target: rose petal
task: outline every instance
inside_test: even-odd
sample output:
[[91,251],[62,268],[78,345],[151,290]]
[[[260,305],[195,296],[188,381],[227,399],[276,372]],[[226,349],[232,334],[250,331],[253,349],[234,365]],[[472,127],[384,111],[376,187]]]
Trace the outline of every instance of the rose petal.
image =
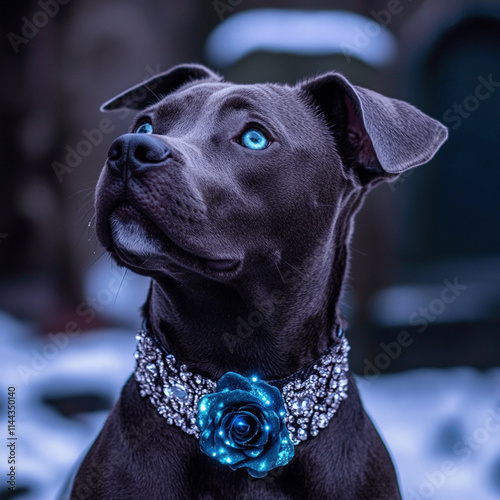
[[199,403],[197,419],[197,424],[202,432],[210,422],[209,416],[212,411],[213,407],[216,403],[217,399],[210,397],[215,395],[211,394],[203,397]]
[[260,433],[253,438],[252,441],[249,441],[248,445],[257,446],[261,446],[265,445],[270,440],[276,440],[281,428],[281,421],[274,412],[265,411],[263,412],[260,420],[262,425],[262,429]]
[[283,397],[279,389],[261,380],[257,380],[253,385],[253,393],[257,395],[262,402],[265,407],[277,413],[284,408],[284,402]]
[[276,439],[273,443],[270,439],[260,455],[258,457],[254,458],[249,457],[243,462],[244,466],[252,468],[259,471],[268,471],[275,467],[276,462],[279,454],[281,443],[279,439]]
[[240,462],[246,458],[246,455],[240,450],[229,445],[216,433],[209,436],[201,435],[200,438],[200,448],[202,452],[226,465]]
[[200,441],[200,448],[205,454],[211,455],[216,446],[214,432],[213,434],[213,429],[208,428],[200,436],[199,443]]
[[246,459],[246,455],[240,450],[232,448],[228,449],[228,448],[221,445],[218,448],[214,449],[216,456],[210,455],[221,463],[232,467],[237,466]]
[[283,429],[280,435],[280,441],[281,445],[277,460],[275,465],[276,467],[285,465],[293,458],[294,454],[294,446],[290,439],[288,430],[284,424]]
[[[261,424],[258,418],[250,412],[245,412],[239,411],[231,414],[231,420],[228,419],[228,424],[230,427],[229,432],[234,439],[241,443],[245,443],[252,439],[261,429]],[[247,426],[245,427],[241,427],[241,422]]]
[[258,457],[263,451],[264,449],[264,447],[257,447],[253,448],[248,448],[243,450],[243,451],[247,457],[254,458]]
[[266,426],[262,426],[260,432],[257,434],[250,440],[246,443],[246,446],[250,448],[256,448],[265,446],[268,442],[270,438],[268,428],[267,430]]
[[219,438],[227,445],[233,447],[239,448],[240,446],[236,443],[235,443],[231,433],[230,427],[230,423],[233,417],[231,412],[225,416],[220,423],[221,424],[217,426]]
[[236,390],[242,390],[250,393],[252,387],[250,381],[246,378],[236,373],[232,372],[228,372],[220,378],[217,384],[217,392],[223,393],[227,390],[231,391]]
[[247,469],[248,472],[252,477],[257,478],[262,478],[267,476],[268,472],[269,471],[258,471],[254,469],[248,468]]

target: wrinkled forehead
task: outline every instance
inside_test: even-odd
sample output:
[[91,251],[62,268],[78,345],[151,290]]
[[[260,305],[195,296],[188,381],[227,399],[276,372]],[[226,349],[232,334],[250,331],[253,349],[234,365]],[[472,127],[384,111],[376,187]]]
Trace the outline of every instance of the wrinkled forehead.
[[200,82],[186,85],[164,98],[153,107],[158,117],[173,120],[180,120],[192,116],[194,112],[198,117],[209,115],[216,121],[223,121],[235,113],[244,113],[257,117],[261,117],[267,121],[272,120],[277,121],[287,128],[294,128],[303,121],[311,118],[311,111],[306,104],[300,99],[296,89],[286,86],[274,84],[260,84],[244,85],[220,82]]

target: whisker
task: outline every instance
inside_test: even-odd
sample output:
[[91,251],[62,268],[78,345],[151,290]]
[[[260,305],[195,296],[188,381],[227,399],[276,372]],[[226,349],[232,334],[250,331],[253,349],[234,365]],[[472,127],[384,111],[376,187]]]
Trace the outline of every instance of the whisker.
[[285,281],[282,275],[281,270],[280,270],[277,262],[275,262],[275,264],[277,268],[278,272],[283,283],[285,283]]
[[75,223],[75,226],[78,226],[82,224],[84,220],[89,214],[90,213],[94,210],[94,207],[92,206],[88,208],[87,209],[86,211],[77,223]]
[[[104,250],[103,251],[95,260],[91,262],[90,267],[96,264],[107,252],[108,251]],[[110,255],[109,258],[111,258]]]
[[157,100],[158,103],[161,99],[161,97],[152,90],[152,88],[146,85],[144,85],[155,97]]
[[356,252],[366,257],[367,257],[367,254],[351,246],[350,248]]
[[87,225],[87,240],[89,243],[92,237],[96,238],[94,237],[96,237],[95,231],[90,232],[92,228],[95,227],[95,220],[96,216],[95,213],[94,213],[91,218]]
[[95,188],[95,187],[93,184],[92,186],[85,188],[82,189],[73,193],[68,196],[70,198],[72,198],[81,194],[85,193],[85,197],[94,192]]
[[288,265],[298,273],[296,274],[298,274],[303,277],[306,277],[305,273],[302,272],[297,268],[288,262],[283,259],[282,260],[283,262]]
[[94,243],[93,254],[97,253],[96,252],[96,248],[97,250],[98,241],[96,237]]
[[91,199],[89,199],[83,202],[82,203],[78,210],[78,213],[80,213],[84,210],[88,210],[90,206],[90,208],[92,208],[94,207],[93,200]]
[[125,272],[124,272],[121,280],[113,302],[113,307],[116,303],[116,301],[118,297],[118,295],[120,291],[124,281],[126,275],[129,270],[127,269],[125,269]]
[[140,265],[140,266],[144,266],[145,265],[149,262],[150,258],[151,257],[146,257],[145,260],[142,261]]
[[[80,244],[82,238],[85,233],[86,229],[87,231],[88,240],[90,240],[89,233],[92,223],[95,214],[93,214],[90,220],[82,229],[78,238],[77,243],[78,244]],[[75,223],[75,226],[79,226],[84,224],[84,221],[92,211],[94,207],[90,207],[84,215],[83,215],[78,223]]]

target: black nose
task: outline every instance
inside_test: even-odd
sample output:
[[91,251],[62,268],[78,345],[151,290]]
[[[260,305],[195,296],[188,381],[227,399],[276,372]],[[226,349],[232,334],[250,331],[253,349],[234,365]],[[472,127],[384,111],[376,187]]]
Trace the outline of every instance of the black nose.
[[108,152],[108,165],[113,169],[123,173],[127,172],[131,174],[147,167],[156,166],[166,160],[171,154],[170,148],[158,138],[147,134],[139,134],[125,134],[117,138],[112,144]]

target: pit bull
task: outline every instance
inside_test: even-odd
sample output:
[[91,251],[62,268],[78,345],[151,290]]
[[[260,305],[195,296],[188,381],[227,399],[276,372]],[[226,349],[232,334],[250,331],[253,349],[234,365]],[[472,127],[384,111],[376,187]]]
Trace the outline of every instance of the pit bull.
[[72,486],[71,499],[282,499],[395,500],[401,498],[393,464],[384,444],[364,410],[347,363],[348,344],[339,303],[347,273],[354,218],[369,189],[431,159],[447,137],[447,129],[409,104],[352,84],[334,70],[291,86],[271,83],[246,85],[230,83],[204,66],[185,63],[120,94],[103,105],[102,111],[136,110],[137,114],[128,133],[117,138],[111,146],[96,189],[96,228],[98,239],[119,265],[151,278],[151,289],[143,309],[144,325],[138,334],[137,369],[125,385],[100,434],[81,465]]

